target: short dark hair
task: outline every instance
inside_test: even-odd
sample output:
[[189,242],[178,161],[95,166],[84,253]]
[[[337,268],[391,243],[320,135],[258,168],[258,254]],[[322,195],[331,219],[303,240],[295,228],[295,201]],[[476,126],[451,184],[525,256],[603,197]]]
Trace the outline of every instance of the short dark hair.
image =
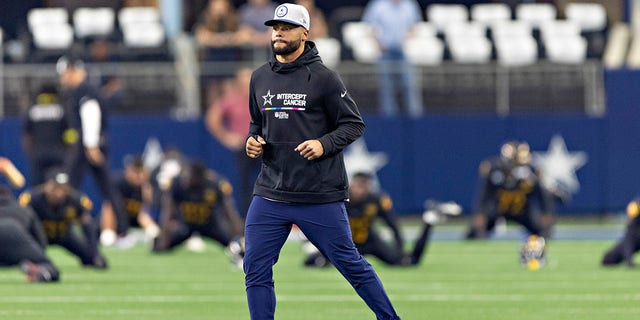
[[372,173],[368,172],[360,171],[353,174],[353,179],[360,178],[360,179],[369,180],[373,178],[373,177]]

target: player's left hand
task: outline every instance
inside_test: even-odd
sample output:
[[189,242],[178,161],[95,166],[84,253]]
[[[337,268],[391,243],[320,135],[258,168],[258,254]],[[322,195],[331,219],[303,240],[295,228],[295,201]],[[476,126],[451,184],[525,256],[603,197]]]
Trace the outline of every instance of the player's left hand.
[[307,140],[298,145],[293,151],[299,152],[301,156],[308,160],[312,160],[316,159],[320,157],[324,154],[324,149],[321,142],[316,139],[312,140]]

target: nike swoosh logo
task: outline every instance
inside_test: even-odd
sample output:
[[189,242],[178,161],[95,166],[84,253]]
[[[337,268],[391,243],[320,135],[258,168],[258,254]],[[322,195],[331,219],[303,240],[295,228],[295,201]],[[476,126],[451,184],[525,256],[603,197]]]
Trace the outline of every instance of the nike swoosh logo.
[[340,94],[343,99],[346,95],[347,93],[347,91],[346,90]]

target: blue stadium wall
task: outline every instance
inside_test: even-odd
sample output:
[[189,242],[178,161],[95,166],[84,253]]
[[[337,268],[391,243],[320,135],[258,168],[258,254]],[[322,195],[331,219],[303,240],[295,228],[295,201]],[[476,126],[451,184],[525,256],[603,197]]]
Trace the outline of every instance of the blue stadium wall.
[[[415,213],[421,210],[423,201],[428,198],[457,201],[465,207],[465,212],[471,211],[476,193],[478,162],[498,153],[500,144],[509,139],[527,140],[534,152],[543,152],[547,150],[551,137],[559,133],[564,139],[569,152],[584,151],[588,157],[588,162],[576,172],[581,186],[571,202],[557,208],[560,213],[600,213],[622,210],[628,201],[638,194],[640,179],[640,129],[640,91],[636,88],[640,81],[640,73],[629,71],[609,71],[605,74],[607,98],[607,115],[599,119],[582,115],[524,115],[501,117],[487,115],[459,116],[429,115],[422,119],[416,120],[402,118],[390,119],[374,116],[365,117],[366,124],[365,141],[370,152],[385,152],[389,161],[378,173],[382,186],[392,195],[398,213]],[[187,155],[207,161],[214,168],[235,183],[232,154],[210,136],[201,120],[179,121],[167,117],[129,116],[125,117],[113,117],[110,121],[111,146],[110,161],[114,169],[122,169],[122,159],[125,155],[141,153],[149,137],[156,137],[164,147],[177,146]],[[21,120],[14,118],[0,120],[0,155],[12,158],[21,170],[28,173],[28,166],[20,145]],[[87,193],[98,201],[96,189],[90,181],[85,182]]]

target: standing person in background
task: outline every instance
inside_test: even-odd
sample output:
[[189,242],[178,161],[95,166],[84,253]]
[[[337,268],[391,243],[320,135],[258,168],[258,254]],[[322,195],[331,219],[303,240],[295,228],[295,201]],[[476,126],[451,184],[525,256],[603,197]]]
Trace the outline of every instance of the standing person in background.
[[270,0],[248,0],[245,4],[240,7],[238,11],[240,21],[241,29],[248,30],[251,35],[251,44],[255,47],[267,47],[270,41],[271,34],[269,29],[262,23],[272,17],[276,4]]
[[23,128],[23,146],[26,154],[30,161],[31,173],[29,179],[29,184],[33,186],[44,182],[46,172],[53,167],[58,167],[63,165],[66,152],[69,146],[65,141],[65,133],[67,133],[68,126],[64,108],[60,103],[57,88],[52,84],[45,84],[40,90],[36,98],[36,102],[27,111]]
[[409,116],[416,117],[422,115],[422,101],[420,91],[416,84],[416,76],[414,68],[408,62],[403,51],[404,42],[411,32],[416,24],[423,20],[420,5],[414,0],[375,0],[368,3],[363,14],[362,21],[371,24],[374,28],[374,35],[379,44],[382,56],[378,64],[379,86],[379,102],[384,115],[393,116],[398,114],[398,105],[395,97],[397,77],[400,77],[402,94]]
[[289,234],[293,224],[297,225],[315,247],[320,250],[349,282],[379,319],[399,319],[374,269],[357,250],[352,240],[345,205],[348,196],[348,181],[343,158],[342,150],[363,134],[365,126],[357,107],[337,73],[327,68],[322,62],[314,43],[308,40],[310,25],[309,12],[300,5],[286,3],[277,7],[272,18],[264,23],[272,28],[271,45],[274,54],[268,62],[254,71],[251,81],[250,109],[251,117],[250,133],[246,143],[246,154],[252,158],[262,157],[262,168],[254,189],[254,196],[248,212],[245,227],[246,252],[244,259],[245,284],[251,319],[274,319],[276,303],[272,269]]
[[206,126],[218,141],[228,149],[234,152],[236,169],[239,185],[240,212],[243,217],[245,217],[252,195],[253,184],[257,175],[260,170],[260,161],[246,157],[244,146],[249,129],[250,115],[247,107],[249,104],[249,88],[252,70],[249,68],[241,68],[236,73],[235,78],[229,81],[224,94],[222,98],[216,101],[208,110],[206,116]]
[[58,61],[56,67],[62,85],[70,90],[66,106],[68,123],[73,132],[71,140],[73,144],[65,162],[69,175],[69,183],[73,188],[78,189],[82,183],[86,169],[90,170],[102,196],[101,225],[102,232],[100,238],[102,244],[109,246],[115,244],[118,234],[124,234],[128,228],[127,219],[120,199],[110,179],[108,159],[106,153],[108,148],[107,137],[107,117],[104,109],[100,102],[98,91],[88,82],[83,60],[71,55],[61,57]]

